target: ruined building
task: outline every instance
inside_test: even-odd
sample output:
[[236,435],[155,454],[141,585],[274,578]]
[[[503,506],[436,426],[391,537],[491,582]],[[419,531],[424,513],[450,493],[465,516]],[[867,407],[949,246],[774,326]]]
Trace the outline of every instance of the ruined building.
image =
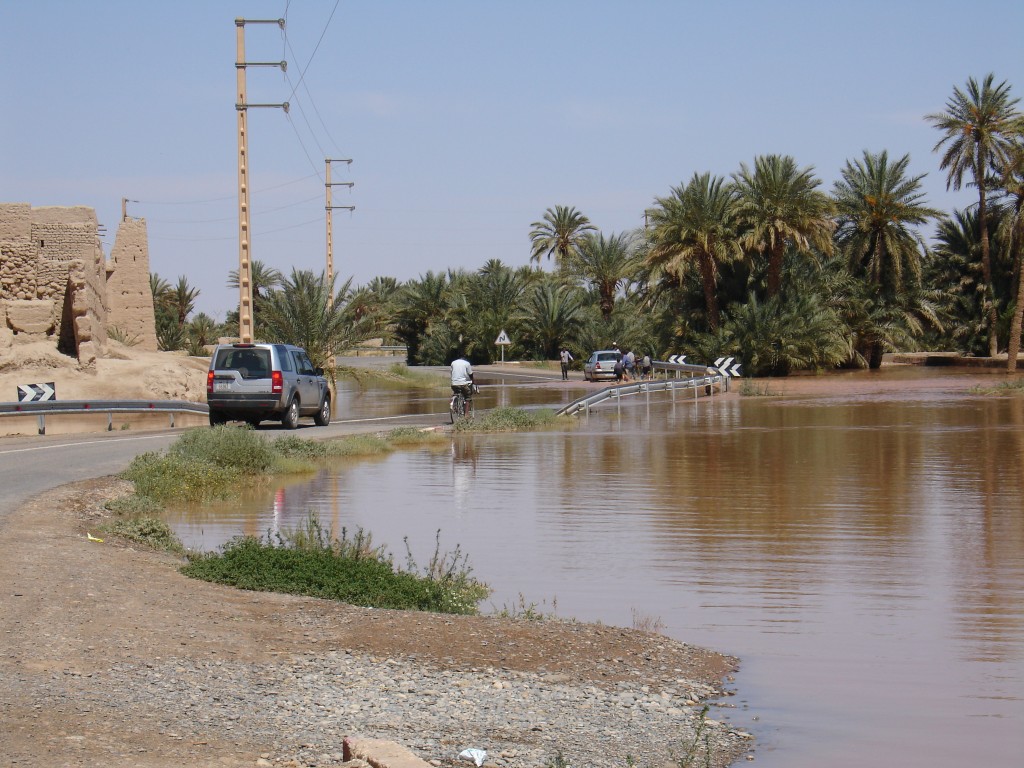
[[153,301],[149,281],[148,239],[145,220],[125,217],[119,225],[110,259],[104,257],[95,210],[87,207],[34,207],[26,203],[0,203],[0,352],[21,342],[51,339],[61,352],[77,358],[82,366],[90,366],[106,352],[108,333],[127,340],[142,350],[157,350]]

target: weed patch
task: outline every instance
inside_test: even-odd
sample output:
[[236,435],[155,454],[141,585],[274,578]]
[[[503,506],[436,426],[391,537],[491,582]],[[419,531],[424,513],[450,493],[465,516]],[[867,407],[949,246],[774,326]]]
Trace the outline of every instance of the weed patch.
[[114,535],[149,547],[156,550],[180,554],[184,553],[184,547],[173,533],[169,525],[164,521],[154,517],[144,516],[139,518],[129,519],[118,519],[103,526],[103,531],[109,535]]
[[547,409],[526,410],[520,408],[507,407],[493,409],[476,418],[462,420],[456,423],[453,428],[457,432],[503,432],[533,430],[552,425],[557,420],[554,411]]
[[254,591],[271,591],[337,600],[356,605],[382,608],[464,614],[476,614],[478,603],[491,592],[487,586],[473,578],[466,559],[457,548],[454,553],[441,554],[438,550],[428,567],[421,574],[411,565],[405,569],[395,568],[392,556],[381,547],[373,546],[370,536],[360,530],[350,539],[344,530],[339,540],[323,528],[312,513],[304,525],[297,530],[267,538],[241,537],[228,542],[219,552],[192,556],[182,572],[191,577]]
[[1024,394],[1024,378],[1017,378],[1009,381],[1005,381],[989,386],[978,385],[972,389],[972,393],[979,394],[999,395],[1016,394]]

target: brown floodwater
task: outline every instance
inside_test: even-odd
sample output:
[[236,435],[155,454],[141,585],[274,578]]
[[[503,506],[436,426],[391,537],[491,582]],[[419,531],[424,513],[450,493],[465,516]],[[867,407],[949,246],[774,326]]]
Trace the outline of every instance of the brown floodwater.
[[[936,388],[922,392],[820,397],[804,396],[624,401],[621,407],[600,408],[571,428],[527,434],[457,437],[444,446],[400,451],[386,457],[333,464],[312,481],[283,485],[242,503],[171,512],[169,520],[186,544],[211,550],[234,535],[294,527],[313,510],[337,531],[363,527],[404,562],[406,536],[417,561],[429,561],[438,529],[443,549],[463,547],[478,577],[493,585],[495,609],[527,602],[559,615],[622,625],[660,623],[669,636],[737,655],[743,662],[731,695],[713,715],[755,733],[757,765],[792,768],[894,765],[952,768],[967,765],[1018,766],[1024,759],[1024,399],[955,393]],[[375,399],[371,412],[396,408],[444,410],[443,395],[390,394]],[[516,387],[500,395],[510,402],[542,398],[535,389]],[[559,402],[578,393],[548,393]]]

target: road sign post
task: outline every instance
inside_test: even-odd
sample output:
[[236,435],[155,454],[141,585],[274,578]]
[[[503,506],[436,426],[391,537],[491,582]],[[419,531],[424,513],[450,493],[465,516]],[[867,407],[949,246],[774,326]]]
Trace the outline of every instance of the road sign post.
[[500,346],[501,350],[501,363],[505,363],[504,357],[505,347],[511,344],[510,339],[503,328],[495,342],[496,345]]
[[49,382],[47,383],[18,385],[18,402],[35,402],[52,401],[56,400],[55,387],[55,382]]

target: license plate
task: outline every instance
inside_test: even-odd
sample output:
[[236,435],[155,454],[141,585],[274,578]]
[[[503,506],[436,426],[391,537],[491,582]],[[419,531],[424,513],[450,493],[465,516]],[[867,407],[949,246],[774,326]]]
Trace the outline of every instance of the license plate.
[[232,386],[230,382],[218,382],[214,381],[214,392],[230,392]]

